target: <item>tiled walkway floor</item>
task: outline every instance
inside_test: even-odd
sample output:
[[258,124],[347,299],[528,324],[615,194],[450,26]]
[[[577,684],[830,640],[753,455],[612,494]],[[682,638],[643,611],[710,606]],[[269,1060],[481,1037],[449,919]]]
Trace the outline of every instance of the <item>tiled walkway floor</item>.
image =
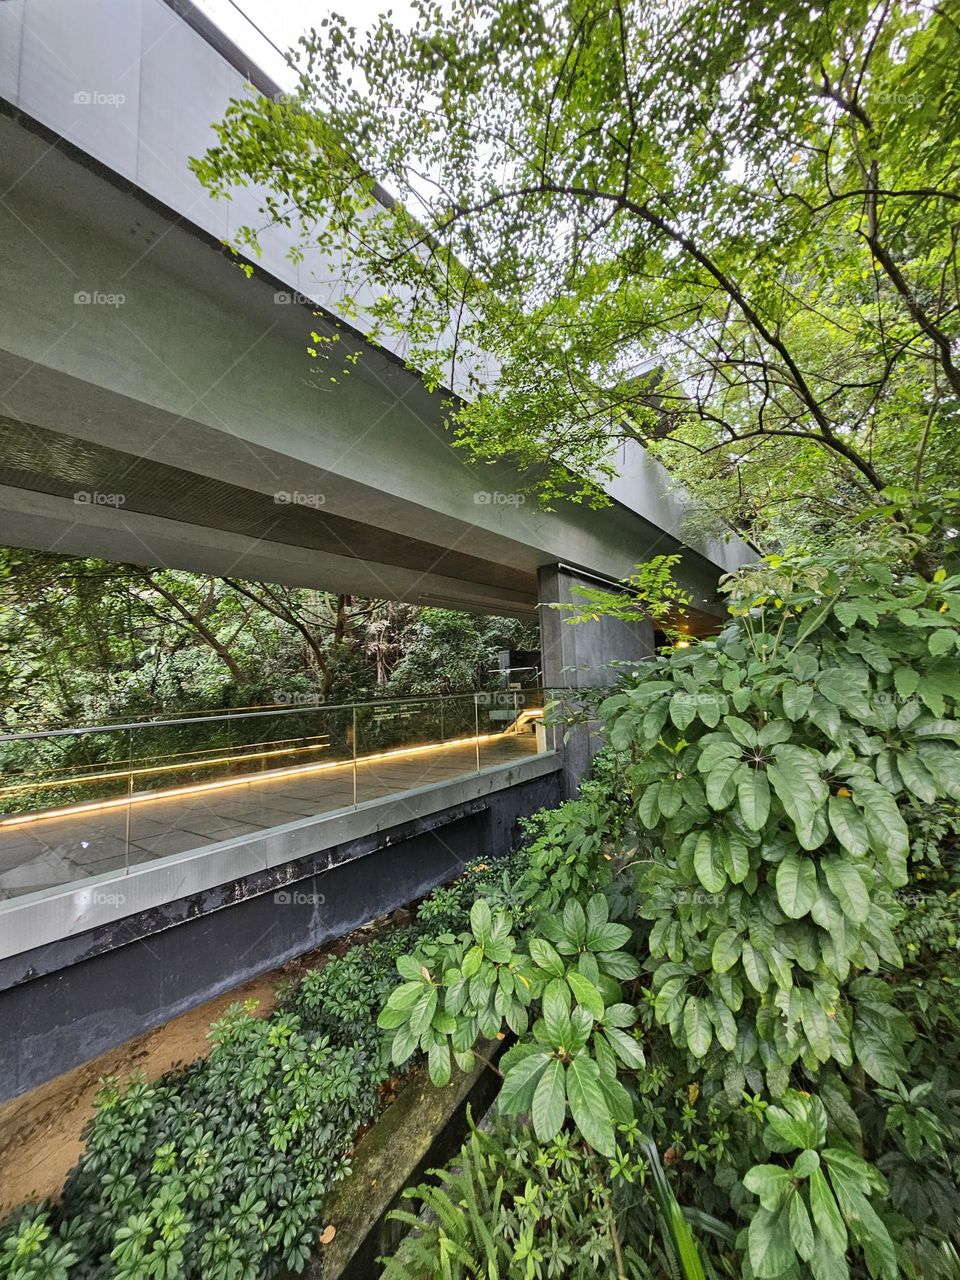
[[[0,829],[0,900],[138,864],[353,805],[354,799],[353,764],[349,763],[275,778],[266,777],[225,788],[120,806],[102,811],[48,819]],[[476,744],[449,746],[440,745],[416,754],[361,762],[357,769],[357,802],[362,802],[442,782],[476,771]],[[484,768],[536,754],[536,738],[531,725],[530,729],[480,742],[480,767]]]

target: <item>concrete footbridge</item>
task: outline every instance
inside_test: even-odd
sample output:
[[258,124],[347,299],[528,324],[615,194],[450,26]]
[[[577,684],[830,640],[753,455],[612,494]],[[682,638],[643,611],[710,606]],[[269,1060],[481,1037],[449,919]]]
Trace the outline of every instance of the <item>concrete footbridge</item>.
[[[684,502],[664,470],[632,439],[620,445],[609,507],[540,512],[509,463],[472,468],[444,429],[443,393],[430,393],[398,349],[378,349],[355,332],[363,356],[348,379],[305,355],[311,328],[333,334],[345,319],[338,314],[339,283],[309,256],[295,263],[291,238],[279,227],[263,236],[263,255],[248,278],[224,248],[240,226],[257,220],[263,192],[245,190],[216,202],[198,184],[187,166],[212,140],[230,99],[280,89],[188,0],[18,0],[0,4],[0,544],[497,614],[534,617],[539,607],[573,600],[576,586],[617,583],[640,560],[662,553],[680,553],[693,627],[710,627],[721,613],[715,592],[720,575],[752,558],[737,540],[717,541],[689,532]],[[82,727],[0,740],[0,1102],[457,875],[468,859],[505,853],[515,839],[517,819],[558,803],[583,767],[541,725],[538,707],[450,698],[343,708],[256,708],[210,720]],[[637,661],[653,652],[651,626],[610,621],[567,628],[556,610],[541,608],[541,684],[552,690],[611,681],[610,659]]]
[[537,511],[510,464],[470,467],[444,431],[442,393],[431,394],[395,353],[357,340],[364,354],[350,377],[332,381],[330,368],[305,354],[311,328],[336,325],[338,286],[325,264],[289,260],[294,233],[275,227],[263,236],[263,255],[249,281],[222,247],[242,224],[256,222],[263,193],[243,189],[230,201],[214,201],[188,170],[189,158],[204,153],[231,97],[280,91],[187,0],[80,0],[70,5],[24,0],[0,6],[0,537],[2,543],[488,612],[529,615],[558,583],[542,577],[556,566],[613,581],[651,554],[680,551],[685,579],[705,612],[712,612],[717,577],[749,555],[743,544],[699,539],[683,528],[684,504],[663,469],[633,440],[621,446],[608,509]]

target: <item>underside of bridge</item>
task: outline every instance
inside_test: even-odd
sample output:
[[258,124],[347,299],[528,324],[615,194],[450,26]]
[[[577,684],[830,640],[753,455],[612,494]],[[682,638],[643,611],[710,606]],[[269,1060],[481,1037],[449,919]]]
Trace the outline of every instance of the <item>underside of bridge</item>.
[[[540,511],[509,462],[473,468],[450,442],[443,393],[431,393],[395,352],[375,348],[336,316],[336,281],[322,280],[315,261],[293,262],[282,234],[268,237],[249,278],[222,243],[257,216],[258,195],[245,190],[231,203],[212,203],[187,166],[213,139],[209,127],[252,78],[264,92],[276,91],[183,0],[98,0],[95,23],[88,4],[45,6],[28,2],[0,9],[0,544],[495,614],[535,616],[539,605],[574,603],[576,586],[617,583],[641,560],[680,552],[680,578],[692,596],[691,631],[713,629],[721,616],[717,580],[751,556],[741,543],[704,538],[688,527],[683,498],[635,440],[620,445],[606,508]],[[0,995],[0,1099],[14,1094],[427,890],[479,853],[494,857],[511,847],[517,818],[571,794],[589,759],[591,740],[585,729],[560,752],[538,739],[522,758],[482,762],[476,728],[476,769],[394,780],[389,795],[360,795],[355,746],[353,796],[305,806],[304,795],[271,792],[275,815],[247,832],[216,824],[225,814],[184,812],[136,826],[113,811],[81,828],[44,818],[31,835],[14,824],[0,842]],[[654,651],[652,627],[609,620],[568,628],[560,611],[541,608],[543,683],[555,689],[610,683],[620,662],[638,661]],[[347,376],[341,360],[309,359],[312,329],[361,354]],[[294,885],[301,898],[277,902]]]

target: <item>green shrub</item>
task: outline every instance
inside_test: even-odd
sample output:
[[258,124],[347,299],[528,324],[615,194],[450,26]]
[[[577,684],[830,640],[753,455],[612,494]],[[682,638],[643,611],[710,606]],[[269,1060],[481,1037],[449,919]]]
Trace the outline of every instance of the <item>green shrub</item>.
[[[250,1280],[301,1270],[323,1226],[321,1204],[330,1186],[349,1172],[349,1154],[358,1129],[378,1115],[381,1086],[391,1073],[375,1018],[393,986],[398,954],[439,934],[441,917],[463,928],[474,889],[454,884],[427,897],[417,922],[345,954],[306,974],[270,1018],[253,1017],[253,1006],[234,1006],[211,1028],[212,1050],[207,1058],[157,1081],[107,1082],[98,1095],[94,1117],[85,1132],[85,1153],[68,1177],[58,1205],[16,1212],[0,1230],[0,1280],[174,1280]],[[503,862],[471,863],[467,883],[508,900],[527,860],[522,853]]]
[[[617,1275],[617,1247],[623,1274],[631,1280],[670,1275],[670,1262],[660,1239],[656,1204],[646,1184],[647,1169],[642,1157],[629,1150],[618,1176],[608,1181],[592,1153],[563,1133],[545,1144],[501,1119],[491,1133],[475,1129],[450,1167],[436,1172],[439,1185],[426,1183],[405,1192],[405,1198],[418,1202],[426,1217],[401,1210],[391,1216],[413,1228],[393,1257],[384,1260],[383,1280],[415,1280],[442,1275],[447,1280],[512,1280],[516,1277],[562,1277],[566,1280],[590,1280]],[[634,1135],[624,1135],[624,1147],[633,1148]]]
[[[438,940],[397,963],[404,982],[389,999],[380,1024],[394,1031],[394,1061],[425,1050],[435,1079],[446,1078],[451,1059],[505,1023],[520,1039],[503,1060],[502,1111],[529,1116],[542,1144],[567,1128],[616,1168],[621,1126],[637,1120],[663,1151],[680,1199],[743,1229],[722,1264],[748,1280],[953,1275],[959,1165],[955,841],[960,790],[960,577],[926,579],[867,553],[790,556],[738,575],[730,584],[732,621],[717,638],[655,658],[598,708],[610,746],[623,765],[624,791],[569,804],[539,822],[528,877],[541,916],[523,931],[483,901],[473,905],[470,934]],[[675,1238],[676,1259],[695,1276],[701,1263]],[[614,821],[631,852],[612,858],[609,837]],[[924,883],[932,888],[919,910],[914,902]]]

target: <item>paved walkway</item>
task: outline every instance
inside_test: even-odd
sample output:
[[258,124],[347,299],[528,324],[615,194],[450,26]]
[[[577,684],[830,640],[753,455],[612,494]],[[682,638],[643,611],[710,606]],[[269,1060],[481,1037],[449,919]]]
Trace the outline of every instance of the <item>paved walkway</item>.
[[[90,812],[0,827],[0,900],[65,884],[305,818],[350,807],[354,804],[354,772],[352,762],[293,771],[192,794],[154,798]],[[357,803],[447,781],[477,770],[477,746],[472,744],[451,746],[440,744],[412,753],[358,762],[357,772]],[[537,754],[533,725],[518,733],[510,733],[479,742],[480,766],[484,768]]]

